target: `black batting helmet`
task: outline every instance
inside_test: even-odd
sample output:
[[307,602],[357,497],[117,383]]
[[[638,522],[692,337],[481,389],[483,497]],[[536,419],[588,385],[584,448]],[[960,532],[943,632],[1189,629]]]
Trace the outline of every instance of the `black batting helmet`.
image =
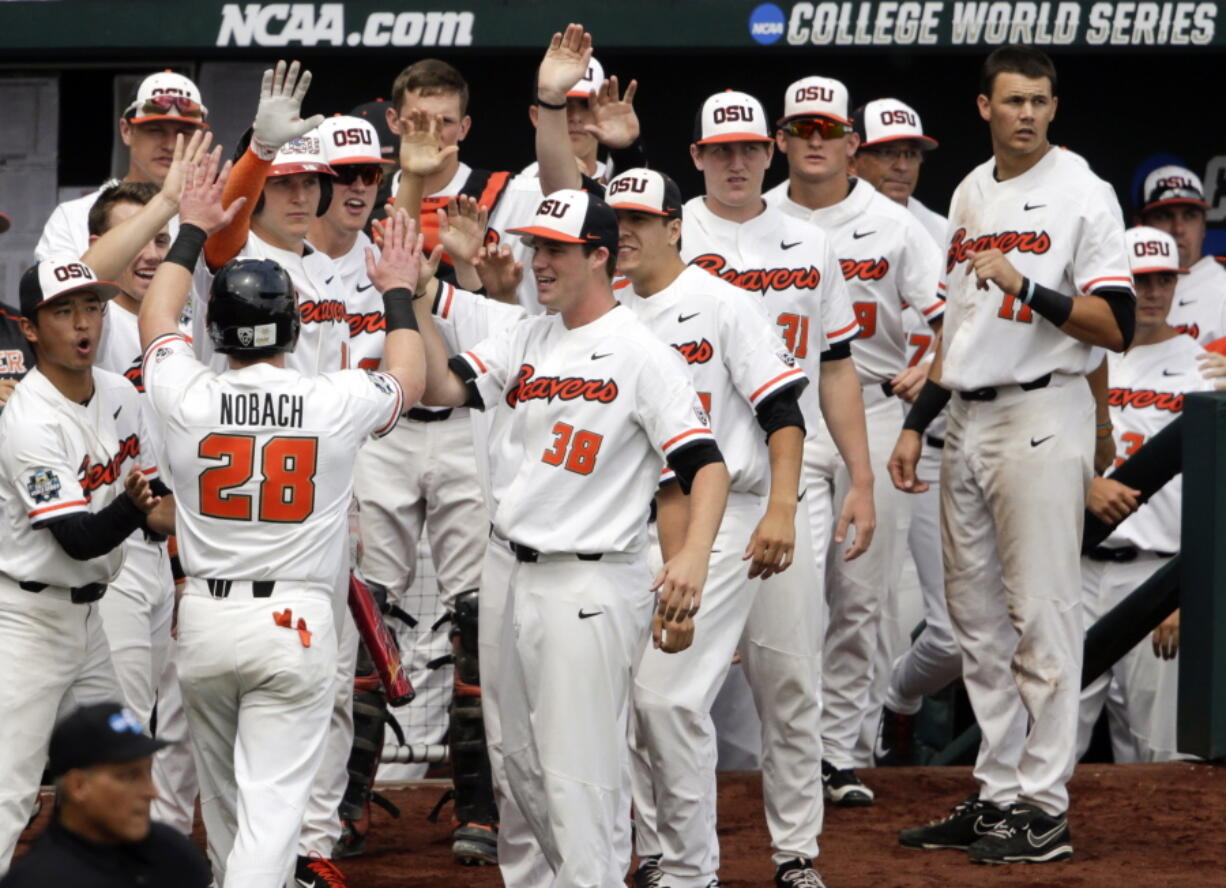
[[301,328],[296,291],[286,271],[274,261],[263,259],[234,259],[217,272],[211,287],[206,319],[206,324],[214,351],[223,354],[234,354],[250,358],[258,358],[291,351],[295,348]]

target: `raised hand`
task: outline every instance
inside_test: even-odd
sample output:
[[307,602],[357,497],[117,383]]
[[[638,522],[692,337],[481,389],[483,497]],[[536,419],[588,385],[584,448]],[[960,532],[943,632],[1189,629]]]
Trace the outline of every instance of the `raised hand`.
[[224,188],[233,165],[227,160],[219,169],[221,146],[217,146],[213,151],[205,155],[201,164],[185,164],[184,183],[180,200],[180,223],[196,225],[210,235],[229,225],[246,201],[245,197],[236,198],[228,207],[223,208],[221,201]]
[[431,115],[419,109],[408,112],[408,116],[400,118],[400,151],[399,158],[401,170],[406,174],[424,177],[433,174],[442,168],[450,157],[458,153],[458,145],[444,146],[442,132],[445,125],[443,115]]
[[473,265],[484,243],[488,216],[488,211],[479,205],[477,199],[461,194],[452,200],[447,208],[441,208],[436,211],[439,228],[439,240],[452,260]]
[[637,89],[637,80],[632,80],[626,89],[625,94],[619,97],[619,87],[617,77],[613,75],[604,82],[589,101],[596,123],[585,125],[586,131],[593,135],[601,144],[614,149],[624,148],[632,144],[640,135],[640,123],[633,106],[633,99]]
[[564,33],[555,33],[538,70],[537,94],[540,99],[551,104],[564,104],[569,90],[583,78],[587,71],[592,55],[592,36],[584,30],[582,25],[570,23]]
[[523,277],[523,265],[515,259],[509,247],[505,244],[491,243],[478,251],[473,263],[483,288],[490,297],[511,304],[517,303],[516,294]]
[[255,120],[251,145],[253,151],[263,160],[272,160],[280,147],[323,123],[323,114],[303,120],[300,116],[302,101],[313,77],[309,71],[300,71],[300,62],[294,61],[287,66],[285,60],[279,60],[274,69],[264,71],[259,104]]
[[163,183],[160,194],[174,205],[178,205],[184,185],[184,170],[189,165],[202,165],[213,142],[213,132],[199,127],[185,144],[182,133],[176,136],[175,147],[171,166]]
[[416,221],[411,219],[405,210],[398,209],[388,215],[384,223],[382,252],[376,264],[372,250],[366,249],[366,262],[368,277],[380,293],[385,293],[392,289],[401,288],[416,292],[422,268],[422,251],[423,237],[417,230]]

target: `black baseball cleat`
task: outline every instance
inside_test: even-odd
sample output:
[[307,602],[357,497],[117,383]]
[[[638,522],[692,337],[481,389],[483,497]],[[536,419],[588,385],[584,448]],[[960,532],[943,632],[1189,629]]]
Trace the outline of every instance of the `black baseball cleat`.
[[347,888],[347,883],[342,873],[331,860],[322,857],[317,852],[312,852],[310,856],[298,856],[295,872],[295,885],[301,888]]
[[856,775],[852,769],[838,769],[825,760],[821,761],[824,798],[835,806],[846,807],[870,806],[873,802],[875,794]]
[[641,859],[639,865],[634,871],[632,880],[634,888],[663,888],[663,874],[660,868],[661,855],[652,855]]
[[874,750],[874,763],[878,766],[911,766],[917,764],[914,732],[915,728],[915,716],[899,713],[883,707],[881,720],[879,724],[877,741]]
[[467,866],[496,865],[498,861],[497,850],[497,830],[493,826],[471,823],[464,823],[453,832],[452,854],[458,863]]
[[905,829],[899,832],[899,841],[903,846],[924,849],[948,849],[965,850],[1005,821],[1008,814],[993,804],[980,800],[977,795],[972,795],[962,802],[958,803],[946,817],[923,826]]
[[1043,863],[1067,860],[1074,855],[1066,815],[1052,816],[1029,804],[1017,804],[1012,807],[1006,819],[969,846],[968,855],[972,862],[983,864]]
[[820,876],[812,866],[812,860],[797,858],[779,865],[776,871],[774,880],[776,888],[826,888]]

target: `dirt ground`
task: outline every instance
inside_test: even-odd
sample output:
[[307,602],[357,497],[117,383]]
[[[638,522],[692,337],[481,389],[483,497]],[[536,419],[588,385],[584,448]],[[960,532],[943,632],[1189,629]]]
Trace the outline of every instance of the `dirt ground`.
[[[897,845],[896,831],[939,816],[973,789],[966,768],[900,768],[862,771],[862,777],[877,792],[877,804],[864,809],[828,809],[818,868],[829,888],[945,888],[964,884],[994,888],[1209,888],[1226,885],[1226,768],[1192,764],[1080,766],[1071,785],[1073,861],[1036,866],[982,867],[970,864],[962,852],[914,851]],[[341,862],[351,888],[495,888],[502,884],[496,868],[461,868],[451,861],[447,808],[438,825],[424,819],[443,790],[427,783],[388,793],[403,812],[398,822],[376,808],[375,827],[365,857]],[[772,872],[758,774],[730,773],[720,775],[719,833],[722,847],[722,884],[731,888],[772,885]]]

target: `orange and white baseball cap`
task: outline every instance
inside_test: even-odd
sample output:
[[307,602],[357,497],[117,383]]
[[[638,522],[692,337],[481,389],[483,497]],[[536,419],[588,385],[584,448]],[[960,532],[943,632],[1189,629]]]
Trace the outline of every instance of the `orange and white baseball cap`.
[[353,164],[382,164],[380,139],[374,125],[366,119],[338,114],[325,120],[315,131],[322,143],[324,159],[329,166]]
[[771,142],[766,115],[762,105],[757,99],[747,93],[731,90],[727,90],[708,97],[703,104],[696,118],[693,142],[698,145],[728,142]]
[[1125,234],[1131,272],[1134,276],[1143,274],[1160,273],[1187,274],[1188,270],[1179,266],[1177,245],[1173,237],[1164,231],[1148,226],[1137,226],[1126,230]]
[[34,318],[39,308],[55,300],[79,291],[92,291],[104,302],[120,293],[120,288],[115,283],[99,280],[94,271],[76,256],[49,257],[23,272],[19,287],[20,308],[23,315],[29,318]]
[[326,158],[319,126],[301,136],[281,146],[274,158],[268,172],[268,177],[287,176],[295,173],[312,172],[335,175]]
[[528,226],[510,229],[509,233],[529,238],[605,247],[616,252],[619,233],[618,221],[611,207],[601,199],[587,192],[573,189],[561,189],[546,196],[538,206],[535,214]]
[[911,140],[918,142],[921,150],[928,151],[938,146],[937,140],[924,134],[920,117],[914,109],[897,99],[885,98],[871,101],[855,111],[854,127],[861,139],[860,147],[871,147],[894,141]]
[[1189,169],[1175,165],[1165,165],[1152,171],[1145,179],[1142,194],[1142,214],[1159,206],[1180,204],[1193,205],[1206,209],[1210,207],[1204,196],[1204,187],[1199,177]]
[[613,210],[627,210],[638,211],[670,218],[680,218],[682,214],[682,198],[680,190],[674,180],[660,172],[644,168],[633,168],[616,176],[606,187],[606,201]]
[[567,92],[567,97],[584,98],[591,96],[602,86],[605,76],[603,67],[599,61],[593,56],[590,61],[584,76]]
[[822,117],[851,126],[852,121],[848,115],[849,97],[847,87],[841,82],[832,78],[817,76],[809,76],[793,82],[786,90],[783,117],[776,122],[780,125],[792,119],[803,117]]
[[148,76],[140,83],[134,98],[123,115],[133,125],[159,120],[173,120],[205,127],[208,111],[202,102],[199,89],[193,81],[187,77],[167,69]]

